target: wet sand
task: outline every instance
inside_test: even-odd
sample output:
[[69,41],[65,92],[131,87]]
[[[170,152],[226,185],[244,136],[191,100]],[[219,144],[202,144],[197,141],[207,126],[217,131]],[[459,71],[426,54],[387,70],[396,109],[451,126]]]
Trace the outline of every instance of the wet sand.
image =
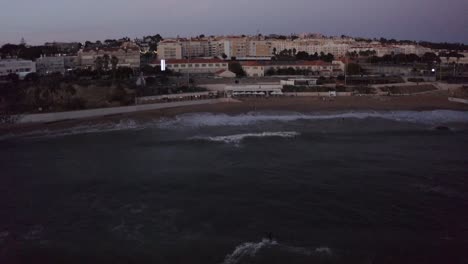
[[441,92],[422,95],[404,96],[356,96],[331,98],[303,97],[254,98],[246,98],[237,103],[225,103],[202,105],[187,106],[140,112],[75,120],[67,120],[48,123],[35,123],[6,125],[0,126],[0,135],[7,134],[26,133],[30,131],[43,130],[53,131],[76,126],[82,126],[105,123],[113,123],[121,121],[119,120],[131,119],[139,121],[149,121],[165,117],[173,117],[180,114],[201,112],[218,113],[233,115],[255,111],[287,111],[305,113],[320,112],[381,110],[379,111],[404,110],[412,110],[416,111],[445,109],[452,110],[468,111],[468,105],[448,101],[447,93]]

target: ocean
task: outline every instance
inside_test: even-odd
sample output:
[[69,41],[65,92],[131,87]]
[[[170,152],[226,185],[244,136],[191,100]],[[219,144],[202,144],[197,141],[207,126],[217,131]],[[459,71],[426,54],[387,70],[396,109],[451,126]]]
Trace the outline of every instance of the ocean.
[[432,111],[390,111],[330,112],[305,114],[292,112],[254,112],[236,115],[193,113],[154,121],[122,120],[118,122],[68,128],[58,131],[41,130],[19,135],[4,135],[0,137],[0,263],[287,263],[468,263],[468,112],[436,110]]

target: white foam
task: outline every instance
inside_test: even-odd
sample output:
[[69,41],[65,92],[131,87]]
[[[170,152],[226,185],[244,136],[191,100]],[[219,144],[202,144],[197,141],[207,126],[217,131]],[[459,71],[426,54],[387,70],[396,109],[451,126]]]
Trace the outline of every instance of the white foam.
[[233,126],[242,126],[249,125],[260,122],[276,121],[281,122],[287,122],[299,120],[317,120],[340,119],[357,119],[378,118],[402,122],[418,123],[425,124],[458,123],[468,123],[468,111],[436,110],[431,111],[378,111],[351,112],[327,114],[309,114],[295,113],[273,114],[254,112],[232,116],[224,114],[201,113],[189,114],[185,114],[177,116],[173,119],[164,120],[159,123],[159,127],[164,128],[191,127]]
[[320,248],[316,248],[315,251],[317,253],[331,255],[332,253],[331,249],[328,247],[318,247]]
[[189,128],[223,126],[244,126],[264,122],[274,121],[287,123],[288,122],[300,120],[318,120],[341,119],[357,119],[378,118],[402,122],[417,123],[431,125],[438,125],[446,123],[468,123],[468,111],[436,110],[431,111],[369,111],[319,114],[283,113],[279,114],[255,112],[231,116],[224,114],[203,113],[183,114],[170,119],[168,118],[146,122],[140,122],[130,119],[126,119],[122,120],[117,123],[107,123],[77,126],[70,128],[59,130],[41,130],[20,134],[8,134],[0,136],[0,140],[19,137],[53,136],[51,137],[90,133],[98,133],[125,130],[135,130],[144,129],[150,127],[156,127],[168,129]]
[[227,255],[223,263],[224,264],[233,264],[237,263],[241,260],[246,257],[254,257],[259,250],[265,247],[270,246],[276,245],[278,244],[275,240],[262,239],[262,241],[257,243],[251,242],[247,242],[240,245],[236,247],[234,251],[230,254]]
[[252,133],[236,134],[232,135],[220,136],[214,136],[202,137],[200,136],[191,138],[191,139],[196,140],[204,140],[216,142],[240,144],[239,143],[246,138],[254,138],[273,137],[292,138],[297,136],[301,134],[300,133],[292,131],[285,131],[283,132],[270,132]]
[[308,248],[289,246],[280,244],[275,240],[271,240],[263,238],[261,242],[246,242],[236,247],[232,253],[227,255],[224,260],[223,264],[232,264],[239,263],[247,258],[253,258],[261,249],[274,247],[281,251],[305,256],[320,255],[332,255],[332,250],[328,247],[319,247],[314,250],[306,249]]

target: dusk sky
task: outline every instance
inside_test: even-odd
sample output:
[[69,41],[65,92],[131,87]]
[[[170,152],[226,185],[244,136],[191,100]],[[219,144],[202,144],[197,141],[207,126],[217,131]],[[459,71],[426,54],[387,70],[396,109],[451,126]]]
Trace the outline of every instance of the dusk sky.
[[254,34],[258,31],[264,34],[276,33],[283,34],[309,32],[318,32],[328,35],[346,35],[368,37],[380,37],[419,40],[461,42],[468,43],[468,7],[467,0],[287,0],[172,0],[168,1],[152,0],[22,0],[9,1],[2,0],[0,12],[0,43],[18,43],[23,36],[29,44],[39,44],[48,41],[79,41],[115,38],[126,36],[133,38],[160,33],[164,37],[221,34]]

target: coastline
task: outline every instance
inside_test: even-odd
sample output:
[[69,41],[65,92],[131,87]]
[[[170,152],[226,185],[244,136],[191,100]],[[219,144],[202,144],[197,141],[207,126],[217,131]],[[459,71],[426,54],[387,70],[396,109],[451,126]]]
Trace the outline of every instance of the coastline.
[[29,133],[33,131],[44,130],[52,131],[75,127],[76,126],[89,126],[97,124],[113,123],[117,123],[123,120],[132,120],[144,122],[153,121],[162,118],[171,118],[181,114],[194,113],[214,113],[234,115],[258,111],[279,111],[305,113],[315,113],[337,112],[356,111],[405,111],[451,110],[468,111],[468,105],[449,101],[446,93],[435,93],[422,95],[402,96],[367,96],[327,97],[323,99],[319,97],[289,97],[267,98],[247,98],[235,103],[221,103],[186,106],[112,115],[106,116],[61,121],[45,123],[30,123],[6,125],[0,126],[0,135]]

